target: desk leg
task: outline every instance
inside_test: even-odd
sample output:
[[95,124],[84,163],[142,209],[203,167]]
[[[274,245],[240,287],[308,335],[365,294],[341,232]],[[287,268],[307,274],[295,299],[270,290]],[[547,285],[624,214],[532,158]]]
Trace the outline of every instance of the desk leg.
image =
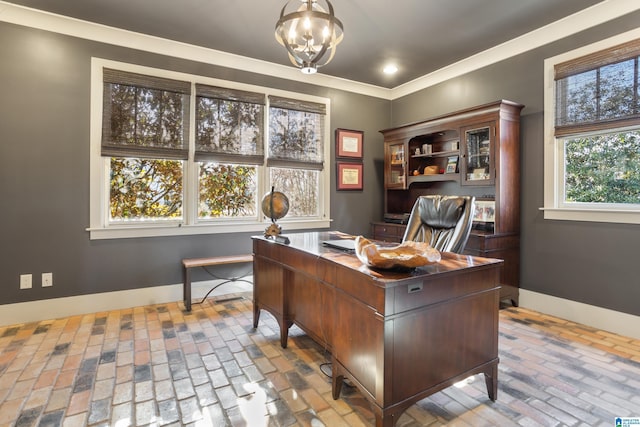
[[280,326],[280,339],[282,349],[287,348],[288,342],[288,331],[294,323],[292,321],[288,320],[283,316],[279,317],[280,316],[275,316],[277,321]]
[[[283,316],[279,316],[274,314],[274,316],[280,328],[280,340],[282,348],[286,348],[288,344],[288,330],[293,324],[293,322],[289,322],[285,320]],[[254,299],[253,304],[253,327],[255,330],[258,326],[260,315],[261,310],[258,303]]]
[[489,398],[493,401],[496,401],[497,397],[498,387],[498,365],[496,361],[488,368],[484,372],[485,381]]
[[341,391],[344,378],[340,373],[340,366],[336,360],[336,359],[332,357],[332,396],[334,400],[337,400],[340,396]]
[[[258,326],[260,315],[260,309],[258,303],[257,303],[254,298],[253,305],[253,327],[255,330]],[[254,294],[255,292],[255,285],[254,287]]]
[[288,342],[288,329],[281,326],[281,337],[280,342],[281,340],[281,346],[283,349],[287,348]]
[[375,417],[376,423],[376,427],[394,427],[396,423],[396,419],[395,414],[391,415],[383,416],[376,412]]
[[183,267],[183,299],[186,311],[191,313],[191,276],[190,269],[186,267]]
[[[378,406],[375,401],[370,401],[372,410],[373,410],[375,417],[375,427],[394,427],[397,421],[405,409],[398,410],[396,409],[391,412],[393,410],[388,409],[386,410]],[[332,396],[334,400],[339,399],[344,379],[344,375],[342,372],[342,365],[332,356]]]

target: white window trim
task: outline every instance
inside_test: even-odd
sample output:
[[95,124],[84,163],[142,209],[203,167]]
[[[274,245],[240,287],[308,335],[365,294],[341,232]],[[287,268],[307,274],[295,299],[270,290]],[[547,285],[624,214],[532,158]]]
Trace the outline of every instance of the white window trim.
[[545,59],[544,66],[544,205],[541,209],[544,213],[544,219],[553,220],[585,221],[615,223],[640,224],[640,210],[629,208],[599,206],[574,204],[570,206],[563,204],[564,197],[564,186],[562,180],[564,173],[564,156],[562,144],[559,138],[554,137],[555,117],[555,93],[554,66],[559,63],[567,61],[617,45],[640,37],[640,28],[639,28],[550,58]]
[[[270,220],[262,220],[262,213],[252,219],[221,219],[214,221],[199,221],[194,211],[196,194],[197,172],[193,162],[186,162],[184,170],[184,191],[183,220],[177,221],[170,220],[141,223],[113,224],[108,221],[108,193],[109,159],[101,156],[103,88],[103,67],[173,79],[192,81],[192,85],[200,83],[257,92],[325,104],[326,114],[323,145],[325,166],[320,173],[319,217],[304,219],[296,218],[284,218],[278,221],[284,230],[299,230],[325,228],[330,227],[330,100],[326,98],[262,87],[125,63],[93,57],[91,63],[90,142],[90,225],[87,229],[90,233],[90,240],[105,239],[147,237],[246,232],[264,232],[265,228],[270,224]],[[258,172],[262,186],[267,187],[268,169],[259,165]],[[195,120],[191,120],[189,133],[191,142],[194,138]],[[268,140],[268,122],[265,121],[265,148]],[[189,159],[193,159],[194,144],[190,143]],[[265,194],[266,188],[259,188],[260,194]],[[191,102],[192,111],[195,103]],[[196,117],[193,110],[191,117]]]

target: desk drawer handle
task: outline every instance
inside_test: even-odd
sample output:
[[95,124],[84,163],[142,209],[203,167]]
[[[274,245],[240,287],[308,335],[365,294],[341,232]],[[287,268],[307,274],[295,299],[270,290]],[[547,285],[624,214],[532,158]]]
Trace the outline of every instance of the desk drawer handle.
[[412,285],[408,285],[408,293],[413,293],[421,291],[423,289],[423,285],[421,284],[410,284]]

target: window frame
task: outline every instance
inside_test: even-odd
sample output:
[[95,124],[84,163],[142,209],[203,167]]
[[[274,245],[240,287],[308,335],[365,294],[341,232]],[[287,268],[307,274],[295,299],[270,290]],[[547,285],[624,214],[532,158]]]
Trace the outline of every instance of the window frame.
[[[564,203],[564,146],[563,141],[566,137],[555,137],[556,102],[555,65],[588,55],[640,38],[640,29],[636,29],[544,60],[544,132],[543,136],[544,146],[544,205],[541,209],[545,220],[560,220],[636,224],[640,224],[640,204],[627,206],[583,203]],[[605,131],[600,130],[596,133],[607,133],[630,128],[612,128]],[[640,129],[639,124],[631,128]]]
[[[330,228],[330,175],[329,171],[330,149],[330,99],[326,98],[189,74],[92,57],[91,63],[90,116],[90,222],[88,229],[91,240],[106,239],[246,232],[263,232],[272,220],[263,217],[259,209],[255,218],[237,218],[204,220],[197,218],[198,186],[198,163],[194,161],[195,147],[195,84],[201,84],[264,93],[266,97],[270,95],[324,104],[326,108],[323,133],[323,156],[325,167],[320,171],[318,216],[309,218],[284,218],[278,221],[282,228],[300,230],[326,228]],[[168,220],[122,223],[115,224],[109,221],[109,164],[110,158],[101,156],[103,95],[103,68],[107,68],[165,78],[191,81],[192,91],[189,108],[190,109],[188,159],[183,162],[183,220]],[[269,174],[265,156],[264,164],[258,166],[258,205],[263,195],[270,191]],[[269,129],[266,125],[263,135],[265,148],[268,143]],[[264,109],[264,123],[268,123],[268,103]]]

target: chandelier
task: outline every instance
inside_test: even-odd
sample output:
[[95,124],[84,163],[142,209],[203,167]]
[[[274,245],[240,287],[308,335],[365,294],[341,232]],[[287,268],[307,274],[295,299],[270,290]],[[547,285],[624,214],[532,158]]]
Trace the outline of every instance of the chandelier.
[[[279,20],[276,24],[275,35],[277,41],[287,49],[289,58],[294,65],[300,68],[303,73],[312,74],[317,72],[317,68],[325,65],[330,62],[335,53],[336,47],[343,39],[343,24],[335,17],[332,4],[327,0],[291,0],[286,3],[281,12]],[[295,3],[300,3],[299,7],[294,10]]]

